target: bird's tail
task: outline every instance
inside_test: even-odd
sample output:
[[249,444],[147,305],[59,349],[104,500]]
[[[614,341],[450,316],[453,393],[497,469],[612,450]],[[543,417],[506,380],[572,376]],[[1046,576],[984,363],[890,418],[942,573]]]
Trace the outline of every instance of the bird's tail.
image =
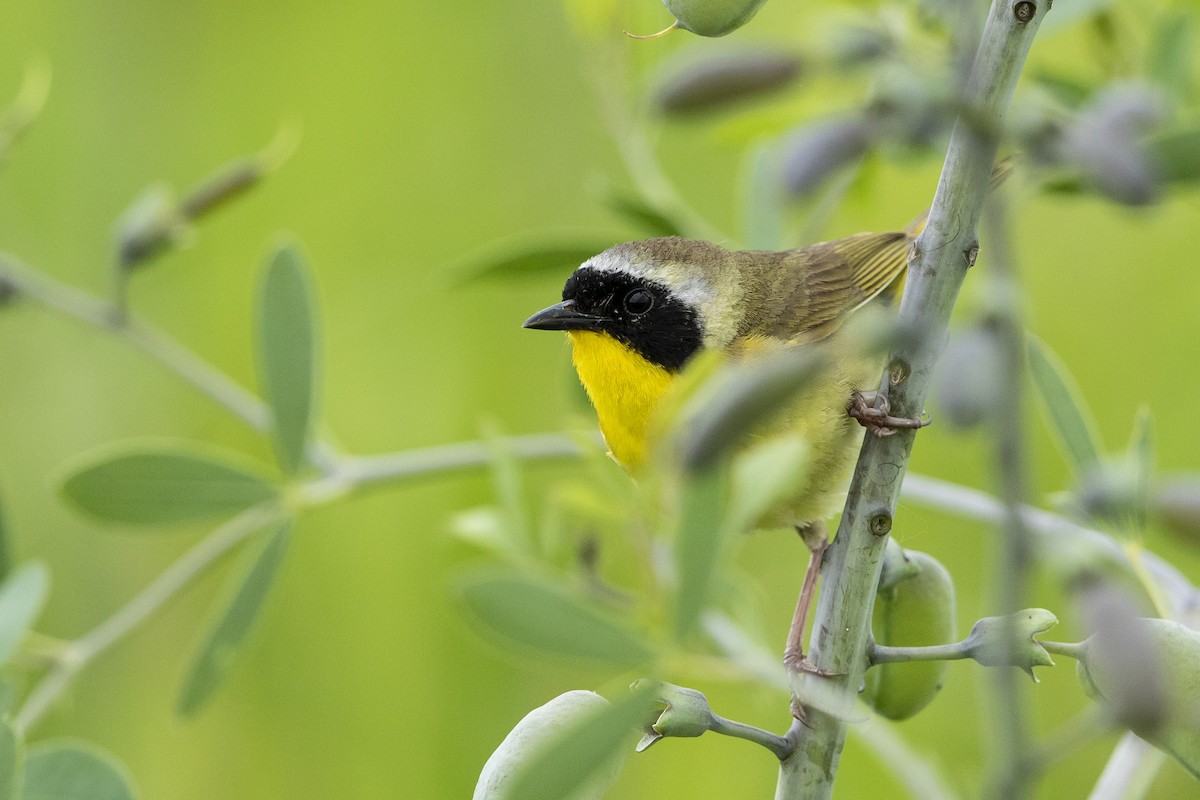
[[[997,161],[993,168],[989,185],[989,192],[994,190],[1005,181],[1014,170],[1017,160],[1017,155],[1009,155]],[[905,268],[887,287],[878,298],[884,303],[889,305],[895,302],[902,296],[906,282],[907,271]],[[928,208],[910,223],[903,231],[910,243],[918,237],[925,228],[929,214]]]

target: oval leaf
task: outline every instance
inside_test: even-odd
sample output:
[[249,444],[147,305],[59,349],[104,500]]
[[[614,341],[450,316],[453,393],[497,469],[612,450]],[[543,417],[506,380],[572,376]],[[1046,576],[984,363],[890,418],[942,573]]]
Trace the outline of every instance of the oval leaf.
[[113,756],[84,742],[60,739],[46,742],[30,747],[25,761],[22,800],[133,800],[136,796],[122,766]]
[[297,247],[284,244],[275,251],[266,267],[259,302],[259,366],[264,393],[274,417],[274,439],[278,461],[286,473],[295,473],[302,464],[313,423],[317,341],[315,304],[309,267]]
[[232,584],[231,598],[193,661],[181,691],[178,709],[182,715],[191,716],[200,710],[224,681],[239,651],[261,612],[285,555],[289,539],[290,523],[285,521],[275,527],[266,543],[246,570],[235,578]]
[[681,638],[690,632],[708,604],[719,560],[725,548],[726,530],[723,520],[728,490],[728,470],[726,460],[722,459],[703,470],[687,474],[682,493],[682,505],[676,549],[679,577],[676,605],[676,634]]
[[[604,768],[609,767],[627,742],[632,744],[632,737],[639,727],[646,725],[652,717],[654,683],[647,681],[643,687],[624,699],[573,724],[529,760],[513,781],[511,789],[504,797],[514,800],[559,800],[569,797]],[[590,800],[598,800],[600,795],[583,795]]]
[[276,497],[278,489],[267,478],[246,466],[235,456],[219,451],[208,452],[189,446],[155,446],[111,449],[83,457],[83,465],[69,470],[61,488],[64,498],[79,510],[108,522],[139,524],[176,523],[228,516]]
[[564,277],[589,258],[607,249],[620,240],[620,237],[606,237],[595,235],[556,236],[541,235],[531,238],[525,237],[496,244],[475,255],[469,257],[450,269],[453,283],[460,284],[488,278],[521,279],[554,274]]
[[583,600],[559,587],[517,574],[492,574],[471,576],[461,586],[462,597],[476,618],[506,641],[547,653],[622,666],[633,666],[650,660],[652,653],[636,634],[616,620],[589,607]]
[[22,759],[21,748],[21,743],[8,721],[0,718],[0,800],[13,800],[18,796],[19,786],[19,765]]
[[1098,467],[1100,459],[1099,439],[1094,422],[1078,388],[1062,361],[1039,339],[1030,335],[1028,339],[1028,365],[1041,406],[1046,415],[1051,429],[1062,452],[1078,476],[1084,475]]
[[7,662],[16,650],[27,631],[39,615],[45,600],[49,585],[49,572],[43,564],[34,562],[23,566],[11,574],[0,586],[0,664]]

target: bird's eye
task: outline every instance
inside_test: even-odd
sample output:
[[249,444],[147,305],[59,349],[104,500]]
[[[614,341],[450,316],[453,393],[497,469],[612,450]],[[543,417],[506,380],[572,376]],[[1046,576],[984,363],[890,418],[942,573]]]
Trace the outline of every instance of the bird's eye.
[[637,316],[642,315],[650,311],[654,303],[654,296],[647,290],[642,288],[638,288],[630,291],[625,297],[623,303],[625,310],[631,314]]

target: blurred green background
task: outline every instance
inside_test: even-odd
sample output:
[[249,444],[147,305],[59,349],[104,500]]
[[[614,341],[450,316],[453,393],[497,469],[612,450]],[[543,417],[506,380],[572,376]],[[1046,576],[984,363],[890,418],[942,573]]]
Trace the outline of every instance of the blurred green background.
[[[261,147],[285,120],[304,130],[297,155],[259,189],[203,224],[192,247],[156,261],[134,284],[133,305],[247,386],[253,386],[252,301],[259,263],[272,236],[283,229],[299,236],[315,268],[324,316],[323,420],[351,452],[373,453],[475,438],[484,419],[513,434],[587,425],[573,392],[563,342],[519,329],[524,317],[555,299],[565,273],[518,284],[451,285],[447,266],[496,238],[527,231],[581,229],[634,236],[586,190],[598,174],[628,184],[604,128],[578,44],[560,0],[502,3],[114,2],[6,2],[0,27],[0,99],[14,96],[28,62],[44,59],[53,69],[53,88],[42,116],[0,167],[0,247],[60,279],[97,293],[107,290],[114,219],[146,185],[160,179],[187,188],[230,157]],[[524,712],[564,690],[602,686],[600,670],[515,659],[479,641],[452,596],[455,571],[480,556],[446,534],[450,514],[492,500],[486,476],[470,475],[387,489],[307,515],[261,626],[229,684],[199,720],[181,721],[172,710],[186,661],[202,634],[221,575],[206,577],[86,672],[34,736],[78,735],[99,743],[126,761],[146,798],[465,798],[486,756]],[[30,306],[0,309],[0,488],[18,556],[50,563],[54,590],[39,629],[65,638],[79,635],[133,594],[206,530],[200,526],[163,533],[98,527],[68,512],[53,493],[53,478],[65,461],[93,446],[134,437],[174,437],[213,442],[268,458],[265,441],[121,342]],[[1030,325],[1063,356],[1084,388],[1109,446],[1124,446],[1137,406],[1148,403],[1157,420],[1159,466],[1165,471],[1196,470],[1195,365],[1200,354],[1200,192],[1176,193],[1158,207],[1130,212],[1094,199],[1018,193],[1014,212]],[[776,779],[771,759],[743,744],[712,738],[664,744],[631,760],[614,798],[768,797]],[[689,200],[723,229],[734,231],[742,141],[708,125],[671,124],[662,139],[663,160]],[[955,663],[941,699],[901,730],[966,788],[989,750],[975,726],[988,684],[974,664]],[[961,628],[986,612],[992,532],[919,507],[903,507],[896,523],[899,540],[942,558],[959,581]],[[823,232],[829,236],[900,226],[929,202],[940,164],[933,158],[884,164],[867,192],[852,192]],[[759,592],[781,642],[805,558],[792,537],[754,536],[741,545],[740,565],[763,579]],[[914,470],[988,488],[989,441],[936,426],[921,434]],[[817,40],[834,11],[829,6],[774,0],[738,37],[784,44]],[[781,731],[788,723],[786,700],[730,682],[702,685],[722,713]],[[1046,671],[1031,694],[1040,732],[1051,730],[1085,705],[1070,664]],[[1062,763],[1044,783],[1043,797],[1085,797],[1116,737],[1109,736]],[[893,794],[893,781],[852,738],[837,788],[842,798]],[[1041,494],[1063,488],[1068,474],[1038,420],[1033,426],[1034,483]],[[1075,64],[1089,46],[1072,30],[1035,43],[1032,65]],[[1200,581],[1200,553],[1154,534],[1149,545]],[[626,3],[630,30],[655,30],[670,20],[654,0]],[[1029,602],[1060,611],[1067,637],[1078,616],[1050,579]],[[818,87],[795,96],[802,118],[846,100]],[[1154,796],[1196,792],[1178,766],[1166,765]],[[682,34],[657,43],[627,43],[652,54],[712,45]]]

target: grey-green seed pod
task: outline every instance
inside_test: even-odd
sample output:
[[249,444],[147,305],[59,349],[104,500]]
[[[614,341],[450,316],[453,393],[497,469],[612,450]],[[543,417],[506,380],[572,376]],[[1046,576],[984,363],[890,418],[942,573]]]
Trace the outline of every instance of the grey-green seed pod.
[[755,15],[765,0],[663,0],[664,5],[675,18],[679,27],[699,35],[709,37],[720,37],[728,34],[745,24]]
[[[873,633],[878,643],[890,646],[926,646],[946,644],[955,641],[955,591],[951,576],[942,564],[928,554],[910,550],[903,552],[907,565],[904,572],[916,566],[915,572],[880,590],[877,596],[873,616]],[[880,715],[898,721],[913,716],[931,702],[943,684],[948,665],[946,661],[891,663],[874,666],[867,672],[863,697]],[[888,571],[896,575],[898,565]]]
[[[1138,618],[1130,621],[1130,630],[1102,630],[1089,639],[1077,672],[1086,692],[1099,701],[1113,706],[1135,733],[1174,757],[1196,777],[1200,779],[1200,632],[1170,620]],[[1151,706],[1145,707],[1147,676],[1142,674],[1144,664],[1151,664],[1161,684],[1150,694]]]
[[[595,692],[576,690],[561,695],[526,715],[512,730],[485,763],[473,795],[473,800],[518,800],[509,796],[514,777],[520,774],[521,768],[532,761],[564,731],[584,719],[603,710],[610,704]],[[563,800],[601,800],[617,779],[624,761],[623,750],[621,756],[608,765],[595,778]]]

